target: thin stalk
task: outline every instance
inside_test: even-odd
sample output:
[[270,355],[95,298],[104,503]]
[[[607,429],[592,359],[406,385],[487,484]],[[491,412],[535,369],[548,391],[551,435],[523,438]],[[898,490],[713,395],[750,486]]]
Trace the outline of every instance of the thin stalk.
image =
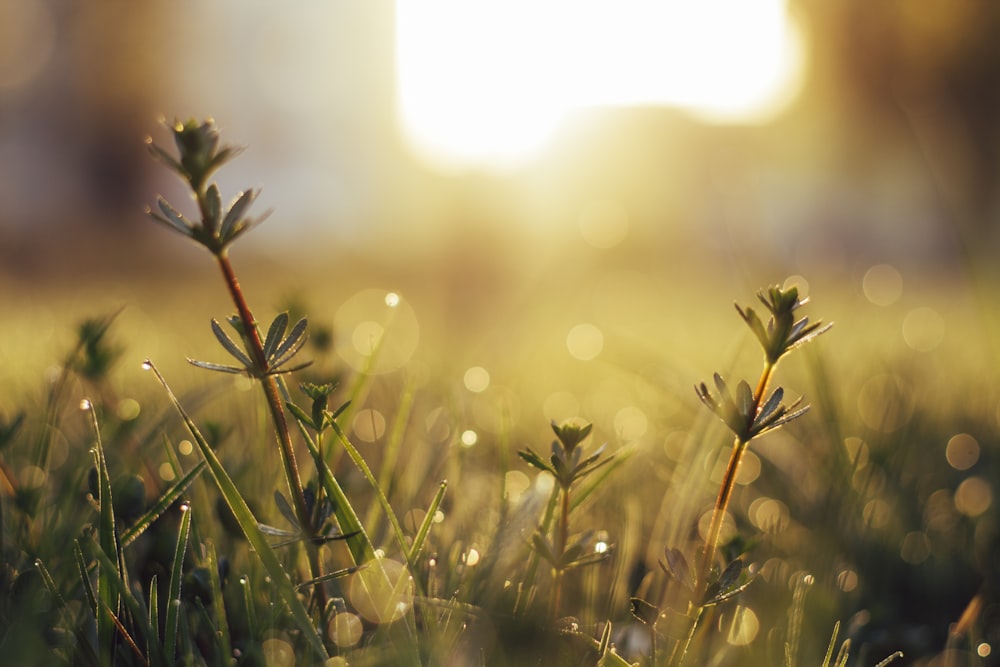
[[[561,496],[560,519],[557,525],[555,549],[556,557],[561,560],[565,552],[568,540],[570,501],[570,491],[568,487],[562,490]],[[555,564],[552,603],[552,614],[555,619],[559,617],[561,604],[564,569],[561,563]]]
[[[312,538],[316,537],[316,527],[308,510],[294,449],[277,382],[274,376],[267,374],[268,366],[259,332],[225,249],[215,255],[242,324],[251,357],[258,371],[268,407],[273,420],[283,467],[298,522],[308,538],[305,542],[311,578],[316,579],[323,575],[317,547]],[[315,590],[320,611],[326,609],[326,590],[319,585]]]
[[[709,529],[704,548],[698,584],[697,601],[702,599],[708,587],[708,579],[718,546],[722,525],[735,484],[739,466],[751,438],[738,436],[734,442],[731,454],[715,504]],[[753,396],[751,415],[755,417],[760,407],[776,364],[767,360]]]

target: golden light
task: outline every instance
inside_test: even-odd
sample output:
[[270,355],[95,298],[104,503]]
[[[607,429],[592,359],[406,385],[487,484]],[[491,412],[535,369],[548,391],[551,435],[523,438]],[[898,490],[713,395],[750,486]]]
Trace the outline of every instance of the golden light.
[[442,167],[517,165],[536,154],[570,113],[583,108],[618,106],[669,106],[683,109],[709,122],[758,122],[770,116],[790,100],[799,85],[803,58],[802,40],[783,0],[576,0],[425,0],[418,2],[402,0],[396,4],[397,90],[401,124],[407,139],[422,157]]

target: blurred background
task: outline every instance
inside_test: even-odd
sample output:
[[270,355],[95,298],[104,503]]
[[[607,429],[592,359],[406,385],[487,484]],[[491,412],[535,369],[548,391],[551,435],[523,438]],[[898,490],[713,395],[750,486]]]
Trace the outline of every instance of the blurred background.
[[[832,531],[810,548],[829,557],[826,582],[834,591],[818,632],[829,637],[829,618],[876,618],[870,665],[898,646],[931,655],[978,590],[993,642],[997,642],[996,491],[998,410],[995,273],[1000,206],[1000,4],[967,1],[749,0],[595,2],[314,0],[277,4],[260,0],[71,3],[59,0],[0,0],[0,311],[10,323],[0,355],[5,368],[46,369],[74,318],[128,305],[121,318],[134,355],[195,356],[213,347],[206,322],[230,308],[207,255],[150,222],[143,211],[160,193],[181,209],[190,200],[173,175],[149,157],[146,138],[172,150],[164,121],[214,117],[228,142],[248,149],[217,175],[224,199],[247,187],[264,187],[256,211],[274,210],[265,224],[237,244],[232,255],[253,303],[304,306],[337,335],[342,361],[359,369],[357,334],[383,315],[387,289],[406,299],[396,321],[401,348],[388,373],[415,359],[481,401],[487,386],[519,398],[526,428],[583,411],[620,440],[672,441],[663,424],[699,410],[690,385],[727,367],[752,375],[760,360],[729,304],[748,303],[756,289],[792,276],[817,301],[817,316],[839,324],[821,343],[825,355],[789,374],[790,389],[819,398],[827,436],[855,465],[844,510],[864,517],[845,556],[828,556],[846,545],[822,519],[837,480],[788,492],[789,457],[773,471],[786,514]],[[12,371],[2,395],[13,398],[37,383],[37,375]],[[183,342],[157,338],[168,324]],[[637,376],[666,394],[637,389]],[[989,644],[967,649],[986,661]]]
[[777,262],[803,273],[820,268],[856,268],[882,261],[946,264],[995,242],[998,157],[997,27],[1000,11],[984,3],[822,2],[780,0],[689,2],[305,2],[279,9],[266,2],[101,3],[86,7],[55,1],[4,0],[0,59],[0,246],[7,274],[69,266],[52,238],[150,237],[149,245],[167,244],[142,218],[155,193],[173,194],[178,188],[145,152],[144,139],[170,140],[157,119],[215,117],[229,142],[250,147],[242,159],[221,175],[223,190],[264,185],[263,205],[276,213],[253,241],[274,247],[295,246],[307,235],[332,256],[355,252],[400,260],[456,248],[493,253],[527,238],[532,247],[582,240],[594,248],[655,248],[664,263],[691,256],[693,246],[736,262]]

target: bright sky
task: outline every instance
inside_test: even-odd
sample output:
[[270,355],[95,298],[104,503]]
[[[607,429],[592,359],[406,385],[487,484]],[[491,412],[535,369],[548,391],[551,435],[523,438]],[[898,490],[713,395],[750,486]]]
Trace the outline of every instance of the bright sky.
[[684,109],[709,122],[753,122],[767,119],[795,94],[802,68],[802,43],[782,0],[401,0],[396,5],[398,91],[402,124],[409,142],[424,159],[444,169],[472,166],[503,167],[522,163],[538,153],[569,113],[586,107],[663,105]]

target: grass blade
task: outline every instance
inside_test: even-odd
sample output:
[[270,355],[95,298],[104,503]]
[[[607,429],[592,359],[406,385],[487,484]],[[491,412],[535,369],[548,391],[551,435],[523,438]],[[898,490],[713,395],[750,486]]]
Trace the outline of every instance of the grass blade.
[[[342,533],[350,536],[346,541],[355,565],[361,565],[375,558],[374,547],[356,512],[324,458],[316,441],[300,420],[295,419],[299,431],[311,454],[324,491],[333,504],[335,517]],[[287,403],[291,400],[283,378],[275,378],[283,397]]]
[[150,645],[147,652],[152,655],[161,655],[160,648],[162,644],[159,632],[159,613],[158,590],[158,577],[154,574],[151,578],[149,587],[148,600],[148,612],[147,617],[148,621]]
[[[353,444],[346,436],[338,423],[334,421],[331,425],[334,432],[352,460],[372,487],[377,499],[390,523],[401,551],[404,555],[409,554],[404,532],[401,525],[385,494],[374,475],[361,454]],[[414,564],[407,558],[407,565],[412,569]]]
[[202,434],[153,364],[147,360],[145,366],[153,371],[181,416],[204,458],[215,482],[225,501],[236,518],[245,536],[282,597],[296,625],[316,653],[324,658],[329,657],[320,635],[310,618],[292,583],[273,550],[258,527],[258,523],[236,486]]
[[110,478],[103,449],[98,422],[92,403],[85,398],[80,405],[90,416],[95,433],[96,443],[92,451],[95,467],[98,473],[98,487],[99,517],[97,530],[100,549],[108,558],[113,567],[103,567],[99,568],[98,583],[97,628],[99,652],[102,663],[110,664],[113,660],[114,648],[114,637],[120,600],[113,588],[113,577],[124,579],[118,546]]
[[442,481],[426,513],[417,533],[407,556],[408,563],[415,563],[417,559],[431,528],[436,513],[444,497],[447,486],[447,481]]
[[182,505],[181,519],[171,572],[164,631],[164,652],[165,660],[169,663],[173,663],[175,659],[178,617],[181,607],[181,585],[183,574],[183,564],[190,530],[192,514],[188,505]]
[[206,461],[201,461],[180,480],[164,493],[157,502],[153,505],[127,530],[121,535],[121,544],[123,548],[129,545],[136,539],[179,498],[206,466]]
[[219,574],[219,565],[216,550],[213,542],[209,541],[204,544],[204,551],[207,562],[206,566],[209,572],[213,598],[213,605],[218,626],[215,636],[219,645],[220,655],[229,656],[233,655],[231,636],[226,612],[221,580]]

